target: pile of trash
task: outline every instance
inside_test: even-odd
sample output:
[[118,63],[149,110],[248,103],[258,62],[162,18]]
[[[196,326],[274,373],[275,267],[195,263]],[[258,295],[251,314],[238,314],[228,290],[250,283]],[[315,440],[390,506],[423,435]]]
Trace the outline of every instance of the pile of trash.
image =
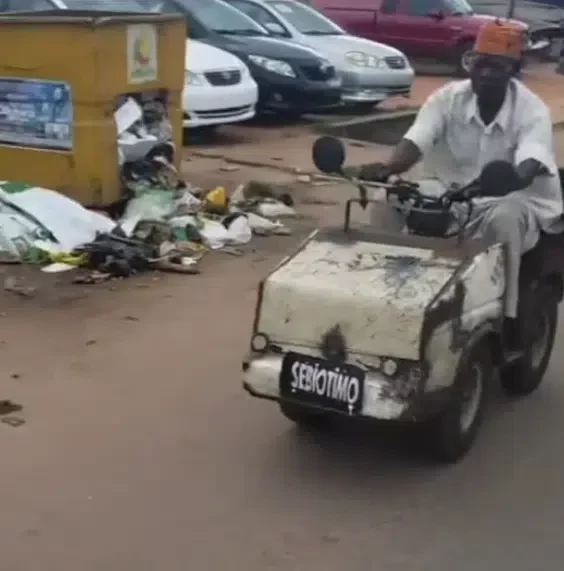
[[[106,215],[86,209],[75,201],[55,191],[19,183],[0,182],[0,263],[27,263],[42,264],[45,272],[61,272],[80,267],[89,269],[88,275],[76,279],[82,283],[99,281],[113,277],[123,277],[153,269],[191,274],[199,272],[198,263],[207,252],[214,250],[239,248],[249,243],[254,235],[288,235],[291,230],[279,220],[296,214],[288,196],[277,197],[266,196],[265,187],[257,182],[238,187],[229,198],[224,188],[219,187],[207,192],[189,188],[178,180],[170,165],[157,156],[135,166],[130,175],[138,184],[121,217],[115,221]],[[166,168],[159,174],[154,173],[151,164],[155,161]],[[157,178],[150,184],[146,184],[152,175]],[[163,184],[160,189],[154,185]]]
[[115,114],[118,148],[118,162],[126,198],[124,210],[112,216],[86,209],[77,202],[55,191],[22,183],[0,182],[0,263],[27,263],[42,264],[44,272],[61,272],[77,268],[85,268],[89,271],[75,280],[90,283],[114,277],[123,277],[153,269],[191,274],[199,272],[198,263],[208,251],[224,249],[236,249],[249,243],[254,235],[290,234],[290,229],[279,220],[296,215],[290,195],[274,196],[267,185],[253,182],[238,187],[229,198],[224,188],[219,187],[206,192],[189,186],[180,177],[174,165],[175,148],[164,102],[154,99],[140,101],[125,95],[118,103]]

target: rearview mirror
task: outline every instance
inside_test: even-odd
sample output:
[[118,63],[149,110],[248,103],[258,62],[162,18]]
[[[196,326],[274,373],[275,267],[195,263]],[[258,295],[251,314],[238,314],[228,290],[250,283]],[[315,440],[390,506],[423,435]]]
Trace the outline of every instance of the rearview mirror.
[[312,149],[312,160],[318,170],[327,174],[340,174],[345,161],[346,155],[344,146],[340,139],[329,136],[324,136],[317,139],[314,143]]
[[429,17],[437,20],[441,20],[445,17],[443,11],[439,10],[432,10],[427,13],[428,18]]
[[503,196],[508,193],[519,188],[520,182],[520,178],[514,165],[509,162],[501,160],[497,160],[491,162],[484,166],[479,178],[481,190],[481,195],[486,196]]

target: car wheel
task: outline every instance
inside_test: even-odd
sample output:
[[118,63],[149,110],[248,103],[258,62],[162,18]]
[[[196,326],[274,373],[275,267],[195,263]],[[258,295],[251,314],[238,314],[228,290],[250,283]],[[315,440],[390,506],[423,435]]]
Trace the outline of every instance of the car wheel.
[[538,388],[548,367],[555,339],[558,320],[558,303],[555,295],[550,291],[540,295],[534,296],[534,302],[526,321],[529,328],[527,332],[525,345],[526,349],[523,356],[501,370],[501,383],[504,390],[510,396],[525,396],[530,394]]
[[474,43],[473,41],[465,41],[460,44],[457,49],[456,54],[456,72],[459,77],[467,77],[469,73]]
[[294,403],[286,402],[280,402],[279,404],[280,410],[287,419],[302,427],[312,429],[317,429],[324,428],[328,423],[328,418],[326,414],[319,412],[313,410]]
[[444,463],[454,463],[461,459],[472,447],[482,420],[494,371],[491,348],[483,340],[468,350],[462,358],[447,406],[442,411],[423,426],[423,433],[425,450],[434,460]]

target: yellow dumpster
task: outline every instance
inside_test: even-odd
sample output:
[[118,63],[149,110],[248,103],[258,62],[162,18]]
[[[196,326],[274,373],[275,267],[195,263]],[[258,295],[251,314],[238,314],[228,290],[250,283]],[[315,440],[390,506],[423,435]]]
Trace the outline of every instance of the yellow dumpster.
[[[0,16],[0,181],[22,181],[58,191],[88,206],[106,206],[120,200],[121,187],[115,114],[117,102],[125,96],[136,98],[157,96],[165,99],[176,148],[182,149],[182,110],[181,99],[184,81],[186,34],[184,18],[180,15],[99,13],[93,12],[54,11],[40,14],[22,13]],[[177,150],[175,159],[177,168],[181,153]]]

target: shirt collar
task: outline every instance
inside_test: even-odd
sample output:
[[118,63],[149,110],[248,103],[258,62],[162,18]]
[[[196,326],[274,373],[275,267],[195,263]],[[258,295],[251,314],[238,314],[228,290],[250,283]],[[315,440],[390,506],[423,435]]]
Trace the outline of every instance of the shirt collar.
[[[512,80],[509,84],[503,104],[498,113],[490,125],[485,127],[492,129],[495,124],[503,131],[506,131],[508,127],[510,113],[512,101],[512,91],[514,87]],[[467,104],[466,119],[469,123],[473,119],[477,121],[479,124],[484,125],[478,110],[476,95],[472,92],[469,100]]]

